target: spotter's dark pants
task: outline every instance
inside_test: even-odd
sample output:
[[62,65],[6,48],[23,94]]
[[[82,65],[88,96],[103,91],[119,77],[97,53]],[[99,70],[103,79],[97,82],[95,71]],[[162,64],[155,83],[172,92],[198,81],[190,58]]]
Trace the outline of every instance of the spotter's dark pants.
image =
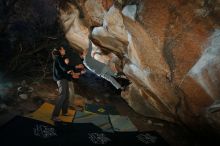
[[65,79],[64,79],[57,81],[57,82],[59,93],[59,97],[57,99],[54,110],[52,114],[52,118],[54,117],[58,117],[60,113],[61,109],[62,110],[62,114],[66,114],[68,112],[69,100],[69,88],[68,81]]

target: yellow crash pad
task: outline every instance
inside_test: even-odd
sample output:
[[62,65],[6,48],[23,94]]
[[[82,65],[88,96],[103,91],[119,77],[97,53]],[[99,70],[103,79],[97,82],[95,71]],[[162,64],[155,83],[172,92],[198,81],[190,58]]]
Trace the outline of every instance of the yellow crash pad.
[[[51,119],[51,115],[53,111],[54,107],[55,106],[49,103],[44,103],[39,109],[32,113],[25,116],[26,117],[27,117],[37,120],[41,121],[54,125],[54,123]],[[71,116],[59,116],[60,119],[64,122],[72,122],[73,120],[74,114],[75,116],[75,112],[74,110],[70,110],[69,108],[68,113]]]

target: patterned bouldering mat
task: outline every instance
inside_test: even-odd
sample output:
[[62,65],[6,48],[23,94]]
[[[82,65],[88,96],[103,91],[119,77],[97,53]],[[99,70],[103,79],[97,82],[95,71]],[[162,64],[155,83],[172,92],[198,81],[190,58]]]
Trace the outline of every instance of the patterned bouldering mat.
[[111,124],[109,120],[109,116],[107,115],[105,115],[97,114],[85,111],[83,112],[77,111],[74,118],[73,122],[76,123],[92,123],[97,126],[101,128],[103,131],[108,132],[113,132],[113,130]]
[[119,132],[132,132],[137,131],[137,128],[135,126],[130,120],[127,116],[113,115],[108,116],[110,117],[110,121],[114,131]]
[[85,106],[85,110],[91,112],[99,114],[110,115],[119,115],[119,113],[114,106],[108,105],[104,105],[90,104],[86,104]]

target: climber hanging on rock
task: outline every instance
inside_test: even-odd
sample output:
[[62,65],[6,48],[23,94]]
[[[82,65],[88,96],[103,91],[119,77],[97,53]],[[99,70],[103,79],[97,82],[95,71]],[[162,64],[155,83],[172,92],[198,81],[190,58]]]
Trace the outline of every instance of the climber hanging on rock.
[[124,87],[123,87],[117,82],[115,78],[119,77],[119,74],[117,72],[113,72],[111,68],[108,65],[101,62],[95,59],[91,56],[92,50],[92,43],[89,39],[89,46],[88,50],[85,51],[83,57],[84,55],[84,60],[83,62],[86,67],[99,76],[107,80],[117,89],[125,90],[124,89]]

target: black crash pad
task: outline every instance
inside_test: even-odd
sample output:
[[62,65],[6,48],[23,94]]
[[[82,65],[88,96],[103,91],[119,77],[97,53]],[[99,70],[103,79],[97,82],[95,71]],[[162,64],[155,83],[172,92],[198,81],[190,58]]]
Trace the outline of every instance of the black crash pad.
[[167,146],[167,143],[162,139],[160,135],[155,132],[126,132],[112,133],[104,132],[98,127],[90,123],[56,123],[55,126],[36,120],[24,117],[17,116],[6,124],[0,128],[0,145],[3,146],[42,146],[46,145],[48,146],[52,145],[53,146],[58,146],[81,145],[120,145],[133,146],[137,145],[140,146],[144,145],[151,146]]

